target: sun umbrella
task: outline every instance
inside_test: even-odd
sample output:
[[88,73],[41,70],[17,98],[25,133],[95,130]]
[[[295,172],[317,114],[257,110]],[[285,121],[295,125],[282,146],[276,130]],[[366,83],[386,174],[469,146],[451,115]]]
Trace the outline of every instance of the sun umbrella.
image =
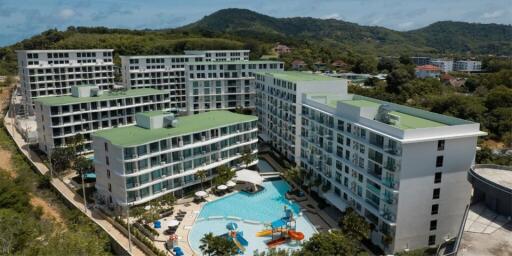
[[228,230],[235,230],[239,227],[238,226],[236,223],[232,222],[231,222],[227,224],[226,227]]
[[231,181],[229,181],[225,184],[229,187],[233,187],[236,186],[236,183],[230,180]]
[[144,208],[144,210],[150,210],[151,208],[151,206],[150,205],[146,205]]
[[227,186],[225,185],[221,185],[217,186],[217,189],[222,190],[228,189],[227,188]]
[[180,223],[178,220],[170,220],[170,221],[165,223],[167,226],[172,227],[178,226]]
[[198,197],[202,197],[200,198],[207,196],[207,193],[204,191],[198,191],[194,194]]

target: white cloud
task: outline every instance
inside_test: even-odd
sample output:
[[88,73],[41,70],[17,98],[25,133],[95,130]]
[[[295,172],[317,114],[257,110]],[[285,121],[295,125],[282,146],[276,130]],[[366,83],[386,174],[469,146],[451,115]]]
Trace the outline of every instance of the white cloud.
[[482,18],[489,19],[497,18],[503,15],[504,14],[503,10],[498,10],[490,12],[485,12],[482,16]]
[[342,19],[342,16],[338,13],[333,13],[320,17],[323,19]]
[[75,15],[75,11],[71,9],[62,9],[58,14],[59,17],[63,19],[67,19]]

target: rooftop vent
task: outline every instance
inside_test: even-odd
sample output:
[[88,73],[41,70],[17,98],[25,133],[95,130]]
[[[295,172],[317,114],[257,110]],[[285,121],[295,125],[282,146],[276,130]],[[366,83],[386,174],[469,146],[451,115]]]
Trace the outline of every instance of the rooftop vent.
[[375,120],[391,125],[396,125],[400,123],[400,117],[391,113],[392,111],[391,106],[384,104],[379,107],[377,114],[375,117]]

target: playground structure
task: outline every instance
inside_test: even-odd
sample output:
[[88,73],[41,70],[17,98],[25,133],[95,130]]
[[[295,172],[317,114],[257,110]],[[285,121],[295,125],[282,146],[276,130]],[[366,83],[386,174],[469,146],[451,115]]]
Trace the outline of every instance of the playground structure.
[[228,241],[232,241],[238,248],[238,253],[242,254],[245,250],[245,247],[248,246],[248,242],[243,236],[243,232],[239,231],[237,231],[238,225],[235,223],[231,222],[226,225],[226,227],[229,231],[226,233],[219,236],[226,238]]
[[270,229],[263,230],[256,233],[256,236],[260,237],[267,236],[271,236],[271,240],[266,243],[269,248],[273,248],[279,245],[293,241],[300,241],[304,239],[304,233],[296,231],[296,221],[293,215],[293,211],[285,207],[284,212],[285,212],[285,216],[278,220],[274,221],[269,225]]

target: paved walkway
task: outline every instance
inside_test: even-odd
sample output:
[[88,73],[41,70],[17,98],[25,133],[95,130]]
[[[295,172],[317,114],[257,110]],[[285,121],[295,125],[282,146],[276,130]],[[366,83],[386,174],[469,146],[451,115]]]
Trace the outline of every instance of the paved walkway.
[[[89,210],[85,209],[82,199],[63,182],[60,179],[52,178],[51,183],[58,192],[63,196],[72,204],[97,224],[129,253],[129,243],[128,238],[124,235],[106,220],[103,214],[96,210]],[[40,173],[44,175],[49,172],[48,168],[43,162],[39,156],[29,148],[28,144],[24,141],[22,137],[14,127],[14,120],[7,115],[4,118],[4,125],[20,150],[37,169]],[[145,255],[142,251],[132,243],[132,250],[131,255]]]

